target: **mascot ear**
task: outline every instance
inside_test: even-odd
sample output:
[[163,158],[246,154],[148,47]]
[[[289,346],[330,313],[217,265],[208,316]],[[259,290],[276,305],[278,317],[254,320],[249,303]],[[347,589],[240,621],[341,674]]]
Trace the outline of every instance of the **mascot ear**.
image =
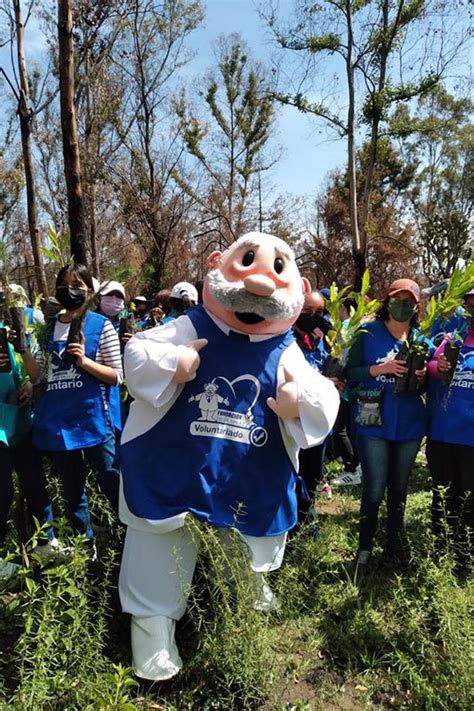
[[222,252],[218,250],[214,250],[209,256],[207,261],[207,265],[209,269],[213,269],[216,268],[222,256]]
[[307,294],[311,292],[312,288],[310,283],[308,279],[306,277],[302,277],[303,294]]

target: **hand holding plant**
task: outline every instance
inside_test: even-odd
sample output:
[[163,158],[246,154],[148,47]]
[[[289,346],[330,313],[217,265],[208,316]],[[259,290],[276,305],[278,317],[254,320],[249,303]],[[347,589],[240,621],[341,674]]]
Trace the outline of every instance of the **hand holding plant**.
[[437,369],[439,373],[450,371],[451,365],[450,363],[444,354],[441,354],[438,359],[437,362]]
[[375,370],[376,375],[382,374],[387,375],[394,375],[398,377],[402,376],[408,373],[408,369],[406,361],[393,358],[383,363],[377,364],[371,368],[372,374]]
[[68,344],[67,351],[68,355],[74,359],[73,361],[77,366],[82,367],[84,363],[86,358],[85,353],[85,341],[84,334],[81,332],[79,335],[79,342]]

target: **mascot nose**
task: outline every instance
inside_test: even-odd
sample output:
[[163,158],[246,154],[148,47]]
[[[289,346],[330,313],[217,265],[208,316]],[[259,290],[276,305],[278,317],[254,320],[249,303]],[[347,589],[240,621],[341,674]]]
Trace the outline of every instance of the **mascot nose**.
[[259,274],[248,275],[244,280],[244,287],[248,292],[257,296],[268,297],[272,295],[276,289],[276,286],[273,280],[269,277]]

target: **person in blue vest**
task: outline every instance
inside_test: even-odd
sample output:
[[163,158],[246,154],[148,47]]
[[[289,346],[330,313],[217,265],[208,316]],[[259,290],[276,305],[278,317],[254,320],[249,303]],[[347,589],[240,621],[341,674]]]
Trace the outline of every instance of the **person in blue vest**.
[[[328,442],[328,453],[330,459],[341,459],[345,470],[331,481],[332,486],[357,486],[361,484],[361,469],[354,440],[352,426],[352,408],[348,390],[345,386],[341,394],[340,408],[333,432]],[[353,298],[347,297],[342,303],[339,309],[339,318],[342,323],[347,323],[351,314],[351,310],[356,310],[357,304]]]
[[173,286],[170,292],[169,302],[172,310],[162,320],[163,325],[177,318],[198,303],[198,293],[196,288],[190,282],[179,282]]
[[[17,356],[11,344],[8,344],[9,354],[0,354],[0,368],[10,363],[11,371],[0,373],[0,551],[4,546],[7,530],[8,515],[14,499],[13,470],[17,473],[30,516],[36,518],[41,527],[36,550],[41,555],[52,554],[59,551],[59,543],[54,534],[52,506],[48,492],[40,454],[31,442],[32,414],[30,405],[33,389],[21,362],[21,356]],[[0,559],[0,578],[10,577],[19,567],[12,563]]]
[[[117,415],[110,397],[111,388],[121,383],[123,374],[118,336],[109,320],[98,313],[88,310],[83,323],[81,341],[67,346],[67,340],[72,320],[81,313],[87,298],[93,294],[93,281],[85,265],[73,264],[62,267],[56,278],[56,297],[63,309],[51,324],[44,344],[45,366],[44,373],[45,391],[35,404],[34,411],[33,440],[37,448],[51,453],[53,464],[60,477],[66,514],[74,531],[85,535],[90,541],[93,549],[94,534],[91,526],[86,488],[87,464],[94,471],[101,490],[116,511],[118,507],[119,474],[116,464],[116,451],[113,425]],[[75,357],[75,364],[67,360],[66,354]]]
[[[439,378],[451,367],[444,353],[446,344],[456,339],[455,335],[447,333],[428,365],[430,380],[428,395],[429,426],[426,453],[433,484],[432,516],[433,528],[439,544],[452,543],[460,572],[465,572],[474,552],[474,289],[464,297],[463,310],[466,334],[462,339],[457,365],[450,385],[443,385]],[[459,330],[457,337],[459,343]]]
[[[98,295],[99,302],[96,311],[110,320],[116,332],[120,336],[119,332],[120,326],[120,315],[124,312],[126,295],[125,288],[120,282],[113,280],[108,280],[100,285],[98,289]],[[121,385],[110,386],[109,396],[111,407],[110,409],[112,422],[115,429],[117,444],[117,450],[116,455],[118,464],[118,448],[120,433],[122,429],[122,423],[124,416],[122,412],[121,393]],[[133,336],[132,332],[123,334],[123,342],[126,343]]]
[[149,320],[148,316],[149,306],[148,301],[146,297],[142,295],[137,295],[132,299],[133,307],[133,314],[135,321],[135,326],[136,330],[145,331],[149,326]]
[[456,332],[461,339],[463,339],[467,333],[467,326],[463,307],[457,307],[451,315],[444,319],[438,317],[433,323],[430,334],[430,338],[436,347],[445,339],[445,337],[449,334]]
[[[462,340],[467,332],[467,326],[463,306],[458,306],[449,314],[444,318],[438,317],[433,323],[429,335],[430,339],[436,347],[443,341],[447,334],[457,333]],[[422,296],[431,299],[431,297],[436,296],[445,292],[450,280],[446,279],[438,283],[422,290]]]
[[[319,372],[323,371],[324,363],[327,357],[327,352],[325,346],[324,337],[328,330],[327,323],[323,317],[324,307],[324,299],[320,291],[314,290],[305,295],[304,303],[301,313],[295,323],[293,329],[296,341],[308,363]],[[317,537],[320,533],[317,523],[315,501],[317,490],[324,478],[324,461],[326,446],[326,441],[319,445],[305,449],[301,449],[299,453],[299,473],[304,483],[304,492],[302,485],[298,489],[298,508],[301,521],[307,521],[310,525],[310,532],[313,537]],[[327,496],[332,495],[329,484],[325,483],[323,491]],[[323,327],[324,331],[319,327]]]
[[[387,542],[389,555],[402,563],[408,556],[404,534],[404,511],[410,474],[423,437],[426,433],[426,413],[420,390],[400,395],[394,393],[396,378],[407,373],[406,362],[395,358],[405,340],[412,334],[427,343],[431,353],[435,350],[433,345],[416,332],[417,314],[420,298],[420,287],[411,279],[398,279],[392,283],[375,321],[364,324],[364,329],[350,350],[346,370],[349,386],[358,388],[356,423],[357,427],[357,446],[362,468],[362,495],[360,513],[359,544],[355,572],[356,578],[364,574],[370,561],[378,520],[379,508],[387,489]],[[415,373],[420,383],[425,377],[426,368]]]
[[298,449],[323,443],[336,417],[339,399],[335,386],[307,363],[290,332],[311,286],[299,274],[291,248],[283,241],[270,235],[252,232],[238,239],[226,252],[212,252],[203,292],[203,303],[165,325],[134,336],[125,348],[125,374],[134,401],[122,436],[121,459],[123,489],[120,502],[120,515],[127,528],[119,585],[123,610],[132,615],[131,633],[134,668],[139,677],[154,680],[171,678],[182,668],[174,637],[175,624],[184,614],[196,560],[196,547],[184,523],[188,514],[214,526],[223,538],[233,528],[242,539],[249,556],[256,591],[254,606],[261,610],[272,610],[275,601],[263,574],[280,567],[288,531],[296,525]]

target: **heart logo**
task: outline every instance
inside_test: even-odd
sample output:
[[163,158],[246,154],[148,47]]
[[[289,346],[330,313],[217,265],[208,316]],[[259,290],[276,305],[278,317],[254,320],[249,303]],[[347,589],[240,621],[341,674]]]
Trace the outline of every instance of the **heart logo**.
[[218,376],[212,380],[218,386],[220,395],[227,398],[230,404],[228,408],[234,411],[245,413],[252,410],[257,402],[261,391],[261,387],[257,378],[248,374],[237,377],[233,380],[229,380],[223,376]]

